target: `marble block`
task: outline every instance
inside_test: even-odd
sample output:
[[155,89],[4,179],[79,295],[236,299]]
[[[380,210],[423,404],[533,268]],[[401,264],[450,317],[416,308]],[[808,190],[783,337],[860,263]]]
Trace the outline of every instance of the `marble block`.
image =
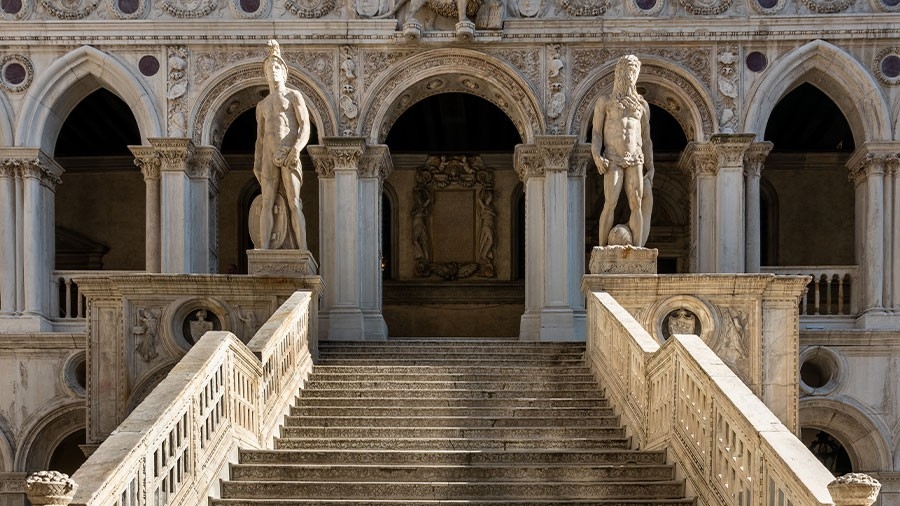
[[658,250],[631,246],[613,245],[611,246],[594,247],[591,256],[589,268],[591,274],[657,274],[657,264]]
[[254,249],[247,250],[248,258],[248,275],[274,276],[315,275],[317,271],[317,264],[310,251],[290,250],[273,250]]

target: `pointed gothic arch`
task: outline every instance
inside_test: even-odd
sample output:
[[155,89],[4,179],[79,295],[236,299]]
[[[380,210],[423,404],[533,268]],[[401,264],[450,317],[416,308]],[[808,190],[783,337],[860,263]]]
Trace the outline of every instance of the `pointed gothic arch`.
[[143,141],[151,137],[160,137],[164,135],[159,113],[160,107],[150,90],[136,74],[116,58],[91,46],[83,46],[58,59],[42,73],[43,77],[34,83],[25,98],[22,111],[18,118],[15,137],[17,146],[39,147],[47,153],[53,153],[57,136],[66,118],[78,103],[93,92],[102,87],[114,93],[131,107]]
[[544,116],[538,99],[534,92],[515,70],[502,62],[488,55],[468,49],[439,49],[418,54],[402,61],[387,71],[369,87],[370,91],[364,99],[357,133],[368,136],[369,143],[383,143],[395,121],[412,105],[430,96],[445,93],[459,92],[478,96],[494,104],[510,118],[519,133],[523,143],[532,143],[534,137],[545,131]]
[[[681,126],[688,140],[700,142],[706,141],[718,129],[714,104],[707,89],[700,81],[676,64],[654,57],[638,55],[641,60],[641,70],[637,86],[647,88],[645,97],[649,103],[656,105],[670,113]],[[584,140],[591,125],[594,106],[598,98],[613,91],[615,59],[599,67],[582,81],[572,94],[572,103],[577,105],[571,108],[567,121],[570,133]]]
[[890,114],[882,92],[869,71],[847,52],[825,41],[815,40],[784,55],[766,71],[766,76],[747,93],[747,110],[743,131],[757,134],[757,139],[761,140],[772,112],[778,103],[799,84],[806,82],[813,84],[823,92],[836,104],[850,124],[856,146],[860,146],[869,141],[879,141],[891,139],[891,125]]
[[[220,147],[222,139],[230,124],[242,113],[254,107],[259,100],[268,92],[268,84],[264,75],[261,61],[239,65],[231,68],[226,72],[210,79],[208,85],[200,91],[200,98],[196,103],[191,114],[191,134],[196,144]],[[288,85],[302,93],[319,136],[318,142],[324,137],[338,135],[338,122],[332,98],[319,90],[325,89],[324,85],[289,64]]]

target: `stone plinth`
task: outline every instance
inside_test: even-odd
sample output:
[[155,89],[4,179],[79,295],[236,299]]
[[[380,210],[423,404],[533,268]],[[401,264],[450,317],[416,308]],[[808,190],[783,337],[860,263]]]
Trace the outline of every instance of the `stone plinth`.
[[850,473],[840,477],[828,485],[828,489],[836,506],[870,506],[877,500],[881,485],[877,480],[865,474],[859,473]]
[[594,247],[590,258],[589,270],[591,274],[657,274],[657,264],[658,250],[631,246],[611,245],[613,246]]
[[273,276],[299,276],[316,275],[318,265],[309,251],[291,250],[272,250],[253,249],[247,251],[248,259],[248,273],[252,275]]

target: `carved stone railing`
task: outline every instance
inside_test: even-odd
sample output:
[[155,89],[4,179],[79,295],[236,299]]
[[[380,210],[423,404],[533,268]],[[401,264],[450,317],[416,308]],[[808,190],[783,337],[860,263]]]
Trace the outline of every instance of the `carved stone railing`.
[[761,272],[779,275],[808,275],[812,277],[808,287],[807,296],[801,300],[800,315],[819,316],[856,316],[858,312],[858,298],[854,292],[858,275],[858,266],[850,266],[765,266],[761,268]]
[[642,449],[666,449],[677,464],[698,504],[741,506],[750,504],[809,506],[834,504],[827,487],[834,478],[829,472],[697,335],[674,335],[661,347],[611,295],[595,291],[588,298],[588,329],[586,358],[628,428],[636,446]]
[[220,478],[224,477],[239,448],[262,448],[271,446],[273,437],[297,392],[312,369],[312,358],[309,351],[310,305],[315,303],[311,292],[296,292],[275,313],[246,346],[230,332],[207,332],[169,374],[100,446],[72,477],[79,486],[71,505],[86,506],[196,505],[206,503],[209,495],[216,495]]
[[79,291],[74,278],[103,277],[115,275],[123,275],[143,271],[60,270],[52,272],[50,296],[51,300],[51,307],[50,318],[64,320],[83,320],[86,316],[87,304],[84,296]]

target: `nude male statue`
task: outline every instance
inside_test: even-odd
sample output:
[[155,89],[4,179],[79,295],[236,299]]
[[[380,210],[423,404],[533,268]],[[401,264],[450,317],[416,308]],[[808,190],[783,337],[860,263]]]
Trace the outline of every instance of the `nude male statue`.
[[270,40],[268,44],[269,54],[263,64],[270,91],[269,95],[257,103],[256,114],[258,128],[253,171],[261,186],[260,249],[269,249],[272,237],[276,197],[280,184],[290,212],[290,224],[299,250],[307,251],[306,226],[300,195],[302,176],[300,153],[308,142],[310,134],[309,113],[302,95],[297,91],[286,87],[287,66],[281,56],[280,47],[276,41]]
[[649,126],[649,105],[635,88],[640,69],[640,61],[634,55],[625,55],[616,64],[613,91],[611,95],[602,97],[596,102],[593,119],[592,154],[599,172],[604,176],[604,190],[605,202],[600,218],[599,246],[606,246],[613,223],[615,208],[623,187],[623,183],[630,210],[629,226],[633,246],[644,247],[649,235],[650,217],[652,209],[652,183],[654,172],[652,145]]

